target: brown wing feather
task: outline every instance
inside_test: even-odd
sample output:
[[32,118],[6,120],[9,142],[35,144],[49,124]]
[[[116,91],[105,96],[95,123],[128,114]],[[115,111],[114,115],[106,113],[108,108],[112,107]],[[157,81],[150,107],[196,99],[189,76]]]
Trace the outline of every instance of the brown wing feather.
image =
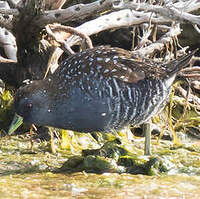
[[62,65],[57,73],[58,78],[60,75],[67,74],[71,80],[71,77],[75,78],[76,76],[78,79],[82,72],[88,75],[86,76],[93,76],[97,74],[98,76],[102,75],[104,77],[113,77],[121,80],[128,83],[135,83],[146,78],[167,78],[181,70],[181,68],[186,66],[189,62],[194,52],[188,55],[186,55],[177,60],[171,62],[167,64],[160,63],[154,62],[150,60],[140,60],[133,57],[130,51],[127,51],[120,48],[111,48],[107,46],[102,46],[91,49],[88,49],[80,53],[78,53],[72,56]]
[[[100,55],[102,59],[97,64],[97,68],[99,64],[102,65],[102,69],[100,72],[105,76],[110,77],[114,77],[126,82],[131,83],[135,83],[145,78],[146,77],[145,72],[140,66],[140,65],[144,64],[141,62],[137,62],[136,59],[133,59],[131,54],[130,51],[127,51],[120,48],[111,48],[103,46],[102,49],[102,53],[98,55],[98,53],[94,54],[96,55],[95,59],[98,60]],[[96,51],[97,53],[100,47],[99,47],[97,51]]]
[[[167,78],[171,76],[175,73],[179,72],[182,68],[186,67],[189,63],[196,50],[186,55],[184,55],[179,58],[168,63],[163,63],[155,62],[152,60],[141,60],[134,58],[133,57],[130,51],[124,50],[120,48],[111,48],[103,46],[104,52],[103,56],[102,65],[103,67],[102,72],[105,72],[105,75],[110,76],[112,76],[126,82],[131,83],[136,83],[140,80],[142,80],[146,78]],[[105,61],[108,60],[107,62]]]

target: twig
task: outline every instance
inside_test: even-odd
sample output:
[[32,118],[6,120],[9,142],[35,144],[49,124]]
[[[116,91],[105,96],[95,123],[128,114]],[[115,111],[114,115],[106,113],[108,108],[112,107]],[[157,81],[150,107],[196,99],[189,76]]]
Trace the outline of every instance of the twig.
[[200,90],[200,81],[195,80],[191,82],[191,84],[195,89]]
[[152,54],[155,50],[159,50],[159,51],[163,49],[168,42],[169,44],[173,37],[174,37],[180,34],[181,32],[181,30],[179,24],[176,25],[169,30],[169,32],[168,32],[158,40],[155,42],[146,47],[138,49],[132,53],[136,56],[142,57],[146,57],[148,55]]
[[198,66],[194,67],[196,66],[185,68],[180,71],[185,72],[189,72],[200,71],[200,67]]
[[75,54],[75,52],[69,47],[70,46],[66,44],[65,40],[60,37],[58,38],[59,37],[55,35],[52,31],[50,27],[50,25],[48,25],[45,27],[47,32],[49,35],[50,36],[58,43],[59,43],[63,51],[64,51],[69,55]]
[[46,0],[45,3],[45,9],[48,10],[54,10],[59,9],[63,6],[66,1],[67,0]]
[[151,34],[152,30],[152,29],[150,24],[146,31],[144,29],[143,31],[143,35],[139,42],[137,46],[137,49],[139,49],[145,46],[146,45],[151,44],[149,43],[153,43],[148,39]]
[[199,79],[200,81],[200,74],[182,74],[183,77],[188,78],[192,78]]
[[89,48],[93,48],[93,45],[91,40],[89,36],[86,34],[80,31],[75,28],[68,26],[58,25],[52,24],[54,25],[49,25],[50,28],[54,31],[63,31],[67,33],[70,33],[74,35],[78,35],[80,37],[84,40],[85,40],[87,45],[88,45]]
[[44,76],[44,80],[46,78],[49,71],[49,69],[52,75],[54,72],[55,72],[59,65],[58,66],[58,61],[63,52],[63,50],[57,47],[56,46],[53,50],[52,48],[52,51],[49,57],[49,58],[46,71]]
[[74,28],[68,26],[56,25],[47,25],[46,27],[47,33],[57,41],[61,46],[64,51],[66,51],[66,53],[70,54],[74,54],[74,53],[70,47],[65,40],[60,37],[58,38],[52,31],[52,30],[55,31],[65,31],[65,32],[77,35],[86,41],[86,45],[87,44],[89,48],[93,48],[92,42],[90,38],[85,34]]
[[[199,98],[191,93],[190,93],[188,101],[191,102],[192,101],[198,104],[197,108],[198,107],[200,107],[200,98]],[[187,95],[187,91],[180,86],[175,88],[178,89],[183,97],[186,99]]]
[[[73,51],[65,40],[65,38],[61,38],[61,36],[54,33],[52,32],[59,32],[64,31],[65,33],[69,33],[77,35],[82,38],[82,39],[86,41],[86,45],[87,44],[89,48],[93,48],[92,42],[90,38],[85,34],[74,28],[67,26],[57,25],[53,24],[55,25],[47,25],[46,28],[47,33],[57,42],[61,45],[62,50],[66,52],[66,53],[70,55],[76,53]],[[52,53],[49,60],[48,65],[44,78],[46,78],[47,75],[49,71],[53,66],[54,68],[53,70],[58,67],[57,62],[62,53],[57,47]]]

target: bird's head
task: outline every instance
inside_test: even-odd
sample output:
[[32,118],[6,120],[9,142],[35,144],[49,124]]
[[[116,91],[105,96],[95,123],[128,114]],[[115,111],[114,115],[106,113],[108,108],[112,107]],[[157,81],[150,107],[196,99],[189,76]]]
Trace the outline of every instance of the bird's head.
[[22,123],[24,121],[31,124],[38,124],[36,125],[44,124],[45,118],[47,113],[51,111],[49,102],[51,101],[49,100],[50,96],[49,87],[46,86],[46,82],[42,80],[40,81],[33,81],[33,82],[29,84],[19,88],[15,95],[14,102],[14,109],[16,113],[16,114],[11,125],[9,130],[9,134],[13,133]]

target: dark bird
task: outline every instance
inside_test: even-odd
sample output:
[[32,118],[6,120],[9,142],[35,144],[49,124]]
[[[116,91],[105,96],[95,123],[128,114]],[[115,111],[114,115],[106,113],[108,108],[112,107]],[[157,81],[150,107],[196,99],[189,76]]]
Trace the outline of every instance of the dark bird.
[[[71,56],[62,63],[52,77],[48,78],[44,80],[34,81],[28,85],[20,88],[16,93],[14,104],[14,108],[17,114],[23,118],[25,122],[43,126],[48,126],[82,132],[93,132],[97,131],[104,132],[108,132],[114,130],[118,130],[130,124],[135,125],[144,123],[160,111],[164,106],[169,96],[172,84],[177,74],[182,68],[187,66],[194,52],[183,56],[167,64],[160,64],[150,61],[140,61],[133,58],[131,52],[118,48],[113,48],[106,46],[102,46],[91,49],[88,49]],[[14,130],[11,128],[10,132]]]

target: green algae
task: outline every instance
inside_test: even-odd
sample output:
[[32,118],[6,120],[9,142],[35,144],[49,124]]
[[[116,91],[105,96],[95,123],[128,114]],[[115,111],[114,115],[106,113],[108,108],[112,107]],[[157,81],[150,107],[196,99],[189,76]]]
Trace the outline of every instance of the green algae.
[[[60,147],[61,142],[55,139],[56,150],[55,154],[49,152],[50,146],[49,142],[34,142],[33,149],[31,152],[31,143],[28,135],[19,136],[5,137],[0,138],[0,198],[36,198],[41,199],[50,198],[97,198],[102,199],[110,197],[118,199],[129,198],[200,198],[200,193],[199,189],[200,183],[200,145],[198,140],[177,146],[174,146],[172,142],[161,140],[158,145],[156,140],[152,140],[152,157],[143,156],[144,139],[136,137],[132,142],[124,142],[126,138],[123,137],[123,141],[115,140],[108,140],[100,146],[90,137],[89,140],[95,142],[91,146],[90,150],[85,150],[83,154],[75,155],[72,154],[76,147],[73,143],[73,150]],[[90,134],[76,134],[77,138],[81,135],[80,138],[82,144],[81,148],[83,148],[84,143],[82,138]],[[78,138],[75,144],[80,144]],[[133,175],[136,173],[142,173],[138,175]],[[119,134],[123,136],[123,132]],[[144,173],[148,175],[140,175]]]
[[[3,132],[5,132],[10,124],[11,121],[14,114],[14,112],[12,108],[13,95],[11,91],[3,89],[2,93],[0,93],[0,127],[1,127],[0,131]],[[1,136],[1,133],[0,134]]]
[[[88,172],[102,173],[109,172],[140,174],[157,175],[175,173],[186,173],[194,175],[199,175],[200,171],[200,147],[198,143],[194,144],[187,143],[179,146],[172,146],[171,142],[167,141],[162,141],[158,146],[154,140],[153,143],[153,156],[142,156],[143,150],[140,146],[144,142],[143,138],[140,139],[140,143],[138,146],[139,140],[135,143],[131,143],[123,145],[119,140],[108,141],[101,147],[98,149],[83,150],[83,154],[73,156],[70,151],[66,152],[60,150],[53,154],[49,152],[49,142],[38,143],[34,143],[34,152],[31,151],[31,144],[28,138],[24,136],[15,136],[11,138],[5,137],[1,138],[0,153],[0,160],[4,162],[5,165],[15,165],[16,169],[11,169],[6,172],[14,172],[18,173],[40,171],[40,168],[45,171],[50,169],[56,172],[66,172],[70,173],[83,171]],[[134,153],[134,147],[136,151],[140,150],[141,153]]]

